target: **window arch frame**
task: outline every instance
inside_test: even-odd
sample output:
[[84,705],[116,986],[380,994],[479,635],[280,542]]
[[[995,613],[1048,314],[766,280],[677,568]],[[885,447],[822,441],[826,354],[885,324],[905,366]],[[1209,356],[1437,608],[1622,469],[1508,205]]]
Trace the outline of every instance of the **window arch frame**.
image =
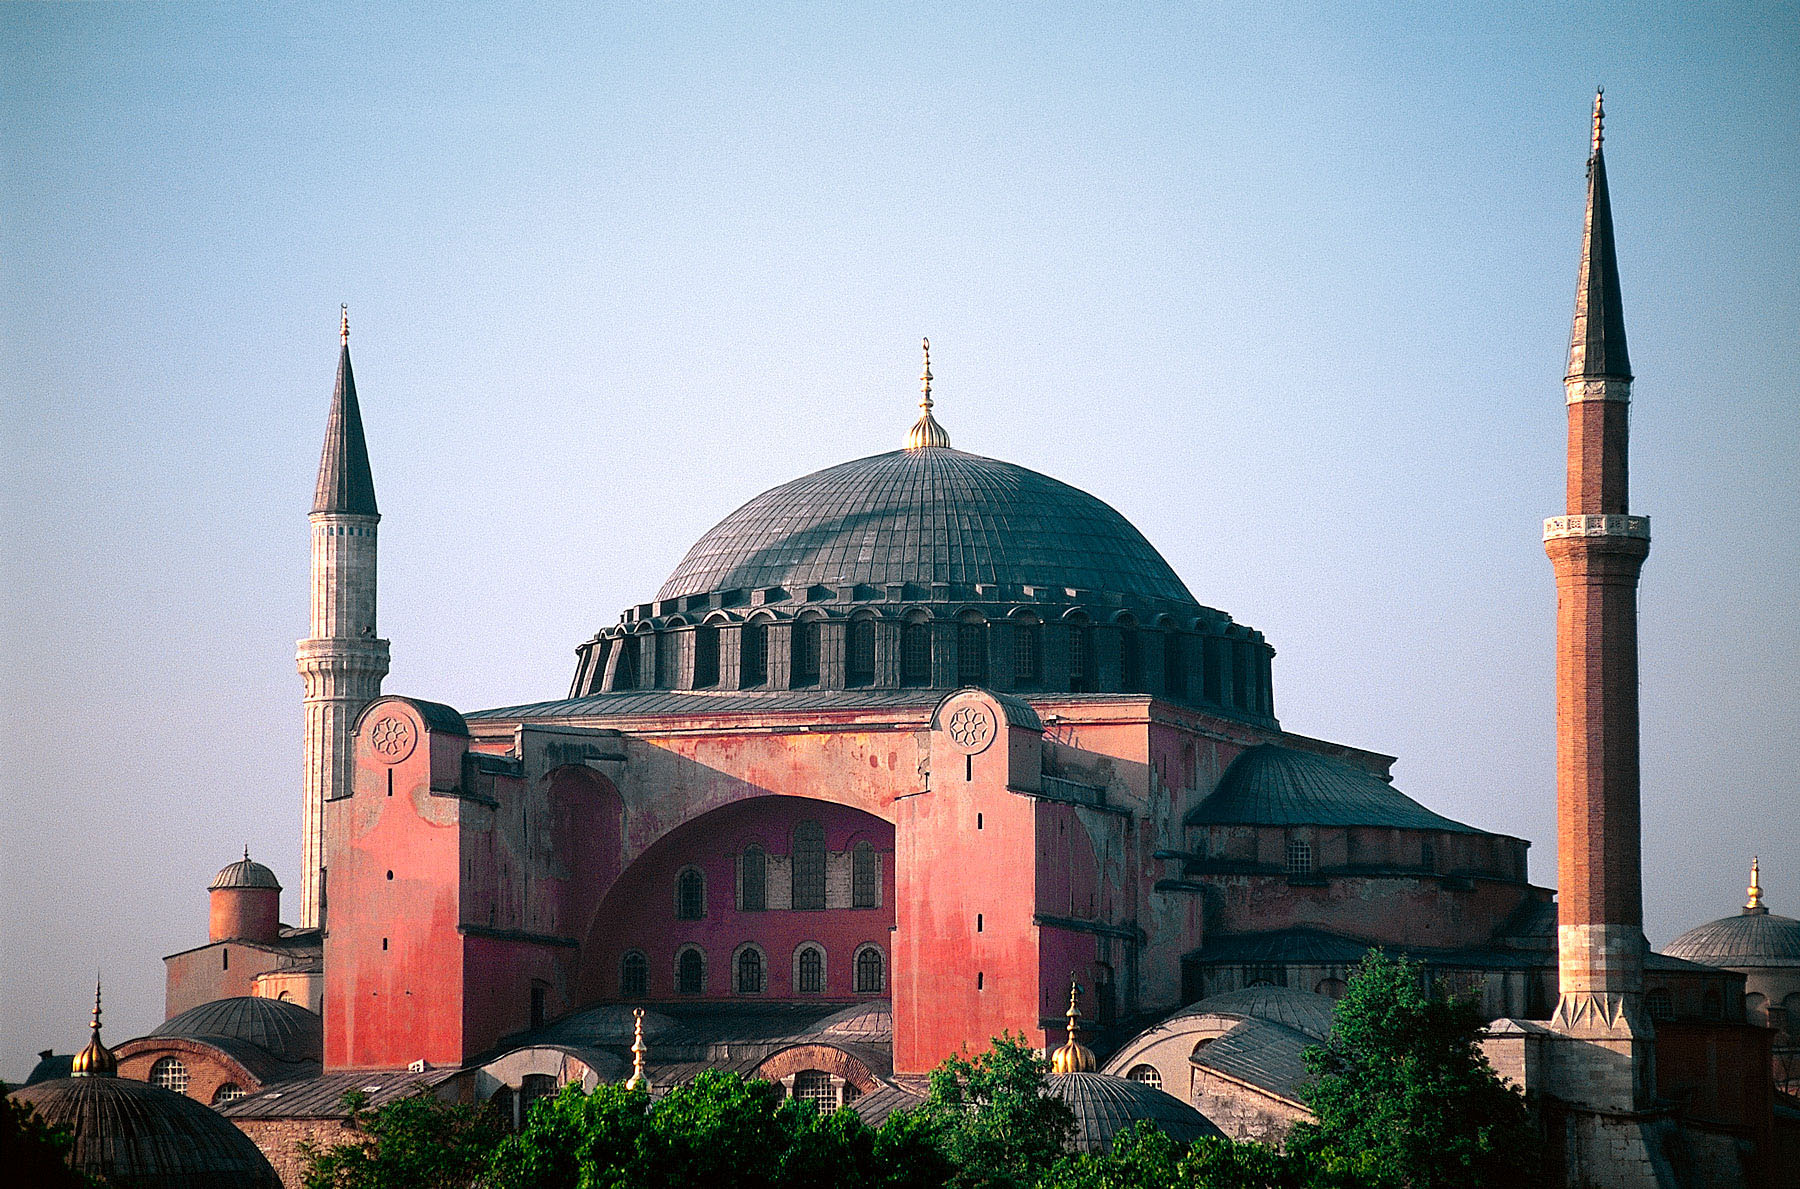
[[990,677],[989,622],[978,612],[970,610],[963,613],[958,617],[956,629],[956,677],[958,686],[986,686]]
[[814,612],[796,618],[792,623],[790,643],[790,687],[808,688],[822,683],[822,655],[823,617]]
[[[887,989],[887,956],[881,946],[874,942],[866,942],[856,948],[852,957],[853,985],[855,993],[860,995],[884,993]],[[875,972],[873,980],[867,978],[871,969]]]
[[185,1062],[175,1055],[166,1055],[154,1060],[145,1079],[152,1084],[177,1093],[186,1094],[191,1080],[191,1074]]
[[808,818],[795,823],[790,836],[790,907],[795,910],[817,911],[827,907],[827,879],[828,853],[824,826],[818,819]]
[[873,614],[866,612],[853,616],[846,625],[845,664],[846,686],[854,688],[871,686],[876,683],[877,621]]
[[[688,943],[678,947],[675,956],[675,987],[677,995],[705,995],[708,970],[707,956],[704,949],[696,943]],[[694,961],[694,978],[689,980],[688,960],[690,956]]]
[[677,873],[675,884],[675,919],[679,921],[694,921],[707,919],[707,883],[705,871],[697,865],[690,864],[681,868]]
[[769,965],[767,955],[760,945],[753,942],[746,942],[737,947],[732,956],[732,990],[735,995],[765,995],[769,989]]
[[[828,984],[828,954],[823,944],[808,940],[797,945],[794,952],[793,988],[796,994],[803,995],[825,994]],[[809,958],[813,959],[814,969],[809,969]]]
[[1019,688],[1035,688],[1043,682],[1043,623],[1037,616],[1030,613],[1023,613],[1013,618],[1013,684]]
[[901,625],[900,640],[900,685],[907,687],[929,687],[933,681],[934,645],[932,626],[922,614],[908,617]]
[[[649,996],[649,960],[642,950],[633,948],[621,955],[619,969],[619,994],[621,999],[643,999]],[[634,990],[633,982],[637,984]]]
[[855,909],[880,908],[882,900],[882,877],[880,857],[873,844],[865,838],[856,842],[851,849],[851,907]]
[[740,629],[739,666],[739,686],[746,689],[762,687],[768,685],[768,629],[772,619],[766,616],[759,616],[744,622]]

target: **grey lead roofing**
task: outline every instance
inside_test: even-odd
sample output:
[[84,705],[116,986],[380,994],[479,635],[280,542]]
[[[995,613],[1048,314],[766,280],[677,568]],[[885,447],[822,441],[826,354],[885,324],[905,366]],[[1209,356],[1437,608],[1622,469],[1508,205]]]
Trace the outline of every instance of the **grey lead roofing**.
[[1631,379],[1622,307],[1622,299],[1603,150],[1597,142],[1588,165],[1588,183],[1581,256],[1568,371],[1568,377]]
[[757,496],[725,518],[694,545],[658,594],[659,601],[723,590],[861,584],[1037,585],[1107,593],[1191,606],[1195,598],[1148,540],[1116,510],[1085,492],[1029,469],[950,448],[898,451],[851,461],[796,479]]
[[1222,1131],[1194,1107],[1156,1087],[1113,1075],[1089,1072],[1052,1075],[1045,1080],[1048,1092],[1067,1103],[1075,1117],[1076,1129],[1073,1145],[1080,1152],[1109,1152],[1116,1136],[1141,1121],[1148,1121],[1182,1145],[1201,1138],[1223,1136]]
[[342,347],[315,493],[313,513],[336,513],[378,516],[372,476],[347,342]]
[[1193,1063],[1262,1088],[1287,1099],[1298,1100],[1300,1086],[1309,1076],[1302,1057],[1304,1048],[1319,1043],[1314,1037],[1281,1023],[1263,1019],[1249,1019],[1201,1048],[1193,1058]]
[[1738,968],[1761,967],[1800,967],[1800,921],[1764,911],[1747,910],[1739,914],[1710,922],[1684,932],[1665,947],[1664,955],[1710,966]]
[[1476,834],[1484,832],[1434,813],[1397,790],[1385,780],[1345,761],[1264,743],[1243,752],[1229,766],[1212,793],[1187,815],[1186,825],[1223,824],[1349,826],[1376,826]]
[[199,1039],[233,1039],[256,1045],[282,1061],[322,1061],[323,1043],[322,1020],[318,1015],[295,1003],[263,997],[239,996],[206,1002],[165,1020],[148,1035],[155,1037],[183,1037]]

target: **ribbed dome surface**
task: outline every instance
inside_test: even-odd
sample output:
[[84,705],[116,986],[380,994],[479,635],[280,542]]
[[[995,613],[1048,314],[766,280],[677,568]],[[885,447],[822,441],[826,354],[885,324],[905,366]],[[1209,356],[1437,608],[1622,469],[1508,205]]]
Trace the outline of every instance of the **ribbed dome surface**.
[[282,890],[273,870],[247,857],[232,863],[221,869],[209,885],[207,890],[240,889],[265,889]]
[[1329,997],[1315,993],[1270,985],[1248,987],[1203,999],[1182,1010],[1179,1016],[1194,1016],[1212,1014],[1249,1017],[1278,1023],[1321,1040],[1329,1035],[1333,1023],[1335,1003]]
[[322,1060],[322,1020],[318,1015],[296,1004],[263,997],[233,997],[200,1004],[165,1021],[148,1035],[155,1036],[196,1038],[229,1038],[254,1044],[287,1061]]
[[1666,955],[1717,967],[1800,967],[1800,921],[1764,911],[1747,911],[1737,915],[1712,921],[1681,934],[1662,951]]
[[660,591],[659,601],[722,590],[894,583],[1063,587],[1191,606],[1194,598],[1153,546],[1119,512],[1085,492],[1023,467],[951,449],[933,448],[883,454],[849,462],[797,479],[757,496],[719,523],[696,543]]
[[1479,834],[1478,830],[1429,811],[1379,777],[1344,761],[1263,743],[1240,754],[1227,769],[1215,790],[1186,817],[1187,825],[1215,824],[1376,826]]
[[1049,1076],[1045,1081],[1050,1092],[1068,1103],[1076,1118],[1075,1148],[1084,1152],[1109,1152],[1116,1134],[1133,1126],[1138,1120],[1149,1120],[1176,1141],[1186,1144],[1203,1137],[1223,1135],[1219,1128],[1191,1106],[1157,1088],[1110,1074],[1079,1072]]
[[68,1126],[75,1137],[69,1160],[74,1168],[104,1180],[116,1189],[281,1189],[277,1175],[253,1142],[233,1124],[200,1102],[145,1082],[111,1077],[84,1077],[45,1081],[13,1092],[13,1099],[30,1103],[48,1123]]

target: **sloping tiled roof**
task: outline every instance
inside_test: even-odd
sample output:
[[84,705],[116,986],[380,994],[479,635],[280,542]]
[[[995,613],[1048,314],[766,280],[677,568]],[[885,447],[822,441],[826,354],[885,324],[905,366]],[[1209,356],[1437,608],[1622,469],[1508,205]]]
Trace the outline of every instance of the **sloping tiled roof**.
[[1263,743],[1240,754],[1225,771],[1215,789],[1185,819],[1188,826],[1212,824],[1374,826],[1468,833],[1483,832],[1430,811],[1379,777],[1342,760]]
[[443,1069],[416,1073],[400,1070],[373,1070],[333,1072],[302,1080],[283,1082],[257,1093],[220,1106],[218,1112],[229,1117],[263,1118],[294,1117],[344,1118],[348,1113],[341,1105],[344,1095],[352,1090],[366,1093],[369,1107],[377,1107],[423,1089],[433,1088],[459,1075],[459,1070]]
[[1329,997],[1309,991],[1266,985],[1249,987],[1208,997],[1188,1006],[1171,1018],[1212,1014],[1262,1019],[1278,1023],[1319,1039],[1328,1036],[1333,1023],[1335,1003]]
[[696,715],[800,712],[845,709],[920,709],[922,720],[943,695],[941,690],[914,688],[895,689],[801,690],[659,690],[625,691],[477,711],[465,715],[469,720],[502,719],[689,716]]
[[1316,1038],[1277,1022],[1261,1019],[1250,1019],[1201,1048],[1193,1060],[1196,1065],[1211,1069],[1270,1091],[1284,1098],[1297,1101],[1300,1084],[1310,1076],[1300,1055],[1305,1048],[1318,1042]]

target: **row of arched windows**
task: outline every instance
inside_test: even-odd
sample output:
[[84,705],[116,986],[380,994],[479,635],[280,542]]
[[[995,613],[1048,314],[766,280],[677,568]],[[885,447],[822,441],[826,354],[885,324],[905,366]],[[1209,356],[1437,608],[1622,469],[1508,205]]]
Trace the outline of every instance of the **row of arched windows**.
[[[732,960],[731,987],[736,994],[763,994],[768,988],[768,964],[765,952],[752,942],[739,947]],[[818,943],[806,942],[795,949],[793,957],[793,990],[799,994],[821,994],[827,990],[826,950]],[[870,943],[857,948],[852,957],[853,990],[860,994],[881,993],[885,988],[885,958],[880,946]],[[675,992],[684,995],[701,995],[707,991],[707,957],[700,945],[684,945],[677,954],[674,975]],[[618,991],[623,999],[646,998],[649,994],[649,961],[641,951],[633,950],[622,956]]]
[[[813,819],[797,823],[791,836],[790,907],[799,910],[822,910],[826,908],[826,845],[823,825]],[[851,908],[875,908],[880,904],[880,873],[878,856],[871,842],[859,841],[851,850]],[[739,902],[742,911],[764,911],[767,907],[768,855],[761,846],[753,844],[743,851],[739,866],[741,887]],[[676,917],[680,920],[702,920],[707,914],[706,875],[700,868],[691,866],[679,871],[676,882]]]

